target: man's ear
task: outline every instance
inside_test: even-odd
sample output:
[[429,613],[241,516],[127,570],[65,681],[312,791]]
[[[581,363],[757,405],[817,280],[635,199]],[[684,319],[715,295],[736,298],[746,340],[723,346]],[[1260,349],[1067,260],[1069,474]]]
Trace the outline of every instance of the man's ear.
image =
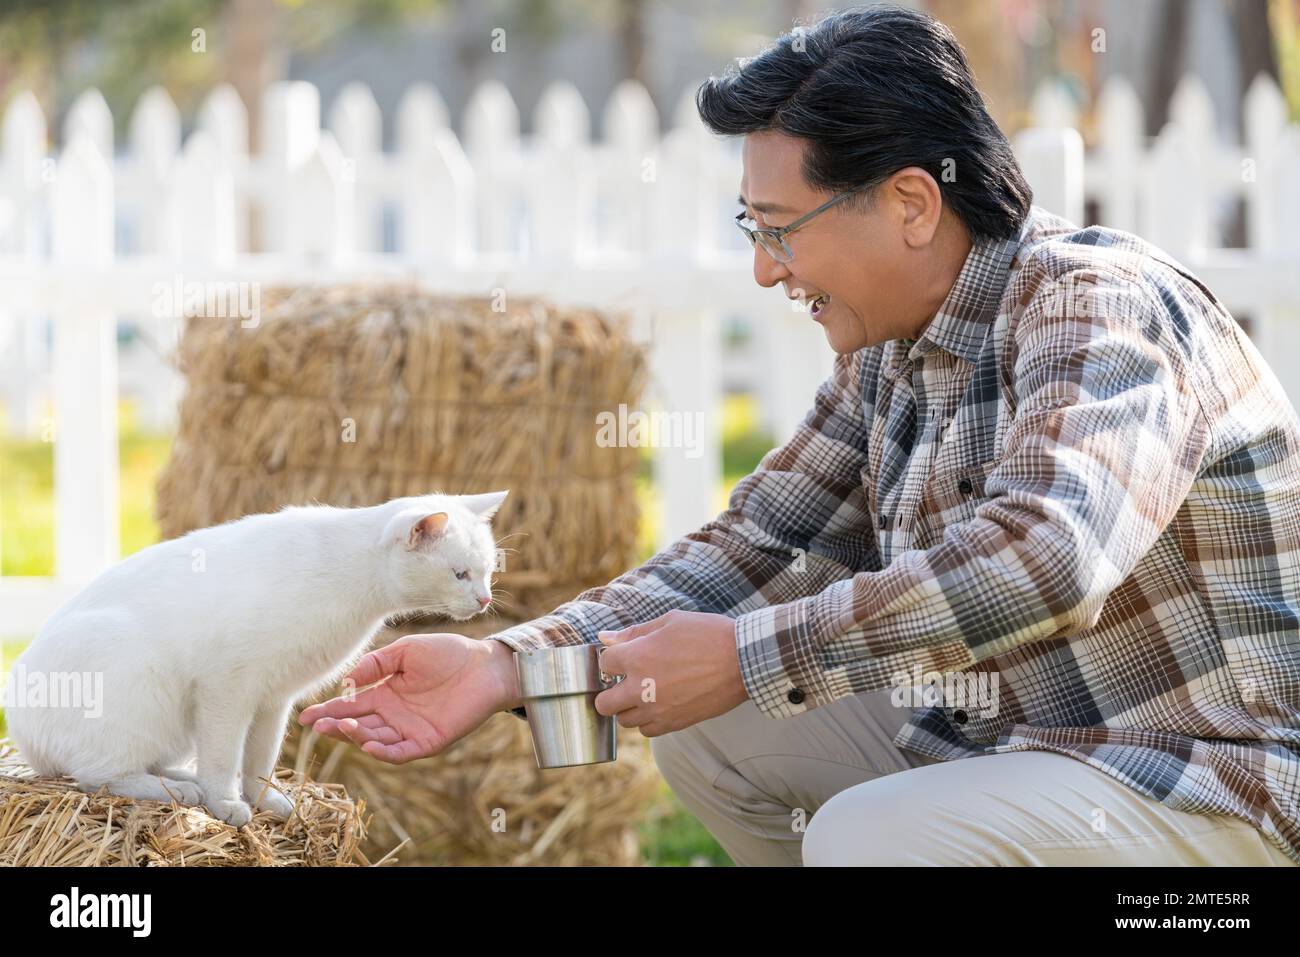
[[449,519],[449,514],[445,512],[438,512],[422,516],[410,526],[407,536],[406,543],[408,550],[415,550],[427,547],[432,543],[443,536]]
[[882,193],[886,201],[892,203],[898,211],[904,241],[913,248],[926,246],[933,240],[938,229],[943,207],[942,193],[938,184],[930,173],[920,167],[905,167],[892,174],[883,186]]

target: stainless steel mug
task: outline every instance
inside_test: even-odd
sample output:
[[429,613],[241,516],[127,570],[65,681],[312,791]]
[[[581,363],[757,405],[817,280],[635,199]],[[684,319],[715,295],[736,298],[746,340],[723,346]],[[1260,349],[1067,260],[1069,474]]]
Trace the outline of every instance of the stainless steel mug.
[[551,768],[608,762],[616,760],[617,724],[615,716],[598,714],[594,705],[596,695],[617,683],[623,676],[604,676],[599,662],[606,647],[598,642],[516,652],[514,656],[520,692],[531,733],[538,768]]

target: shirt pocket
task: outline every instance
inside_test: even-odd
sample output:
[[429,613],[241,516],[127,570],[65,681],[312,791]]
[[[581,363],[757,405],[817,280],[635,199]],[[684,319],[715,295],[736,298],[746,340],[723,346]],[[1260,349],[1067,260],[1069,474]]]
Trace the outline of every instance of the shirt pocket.
[[984,462],[952,467],[934,473],[928,478],[922,494],[916,521],[916,532],[912,547],[925,549],[941,542],[945,527],[971,520],[979,506],[994,498],[986,490],[987,477],[1000,463],[1000,459],[991,459]]

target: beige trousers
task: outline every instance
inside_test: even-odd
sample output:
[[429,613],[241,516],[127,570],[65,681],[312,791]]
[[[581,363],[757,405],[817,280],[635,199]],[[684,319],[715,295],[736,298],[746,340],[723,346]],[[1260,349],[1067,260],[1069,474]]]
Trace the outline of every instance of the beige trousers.
[[677,797],[706,827],[738,866],[950,865],[1194,865],[1297,866],[1252,824],[1231,816],[1186,813],[1166,807],[1076,758],[1048,751],[1024,751],[943,762],[897,748],[891,741],[913,711],[894,706],[886,690],[839,699],[790,719],[770,719],[748,701],[725,714],[683,730],[649,739],[656,763]]

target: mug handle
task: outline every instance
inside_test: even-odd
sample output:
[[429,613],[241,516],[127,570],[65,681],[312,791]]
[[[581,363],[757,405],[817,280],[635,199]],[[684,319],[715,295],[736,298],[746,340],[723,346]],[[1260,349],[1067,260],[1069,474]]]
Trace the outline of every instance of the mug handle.
[[610,647],[601,643],[597,650],[599,672],[601,681],[612,686],[622,680],[625,676],[621,675],[615,676],[606,674],[600,664],[603,653]]

